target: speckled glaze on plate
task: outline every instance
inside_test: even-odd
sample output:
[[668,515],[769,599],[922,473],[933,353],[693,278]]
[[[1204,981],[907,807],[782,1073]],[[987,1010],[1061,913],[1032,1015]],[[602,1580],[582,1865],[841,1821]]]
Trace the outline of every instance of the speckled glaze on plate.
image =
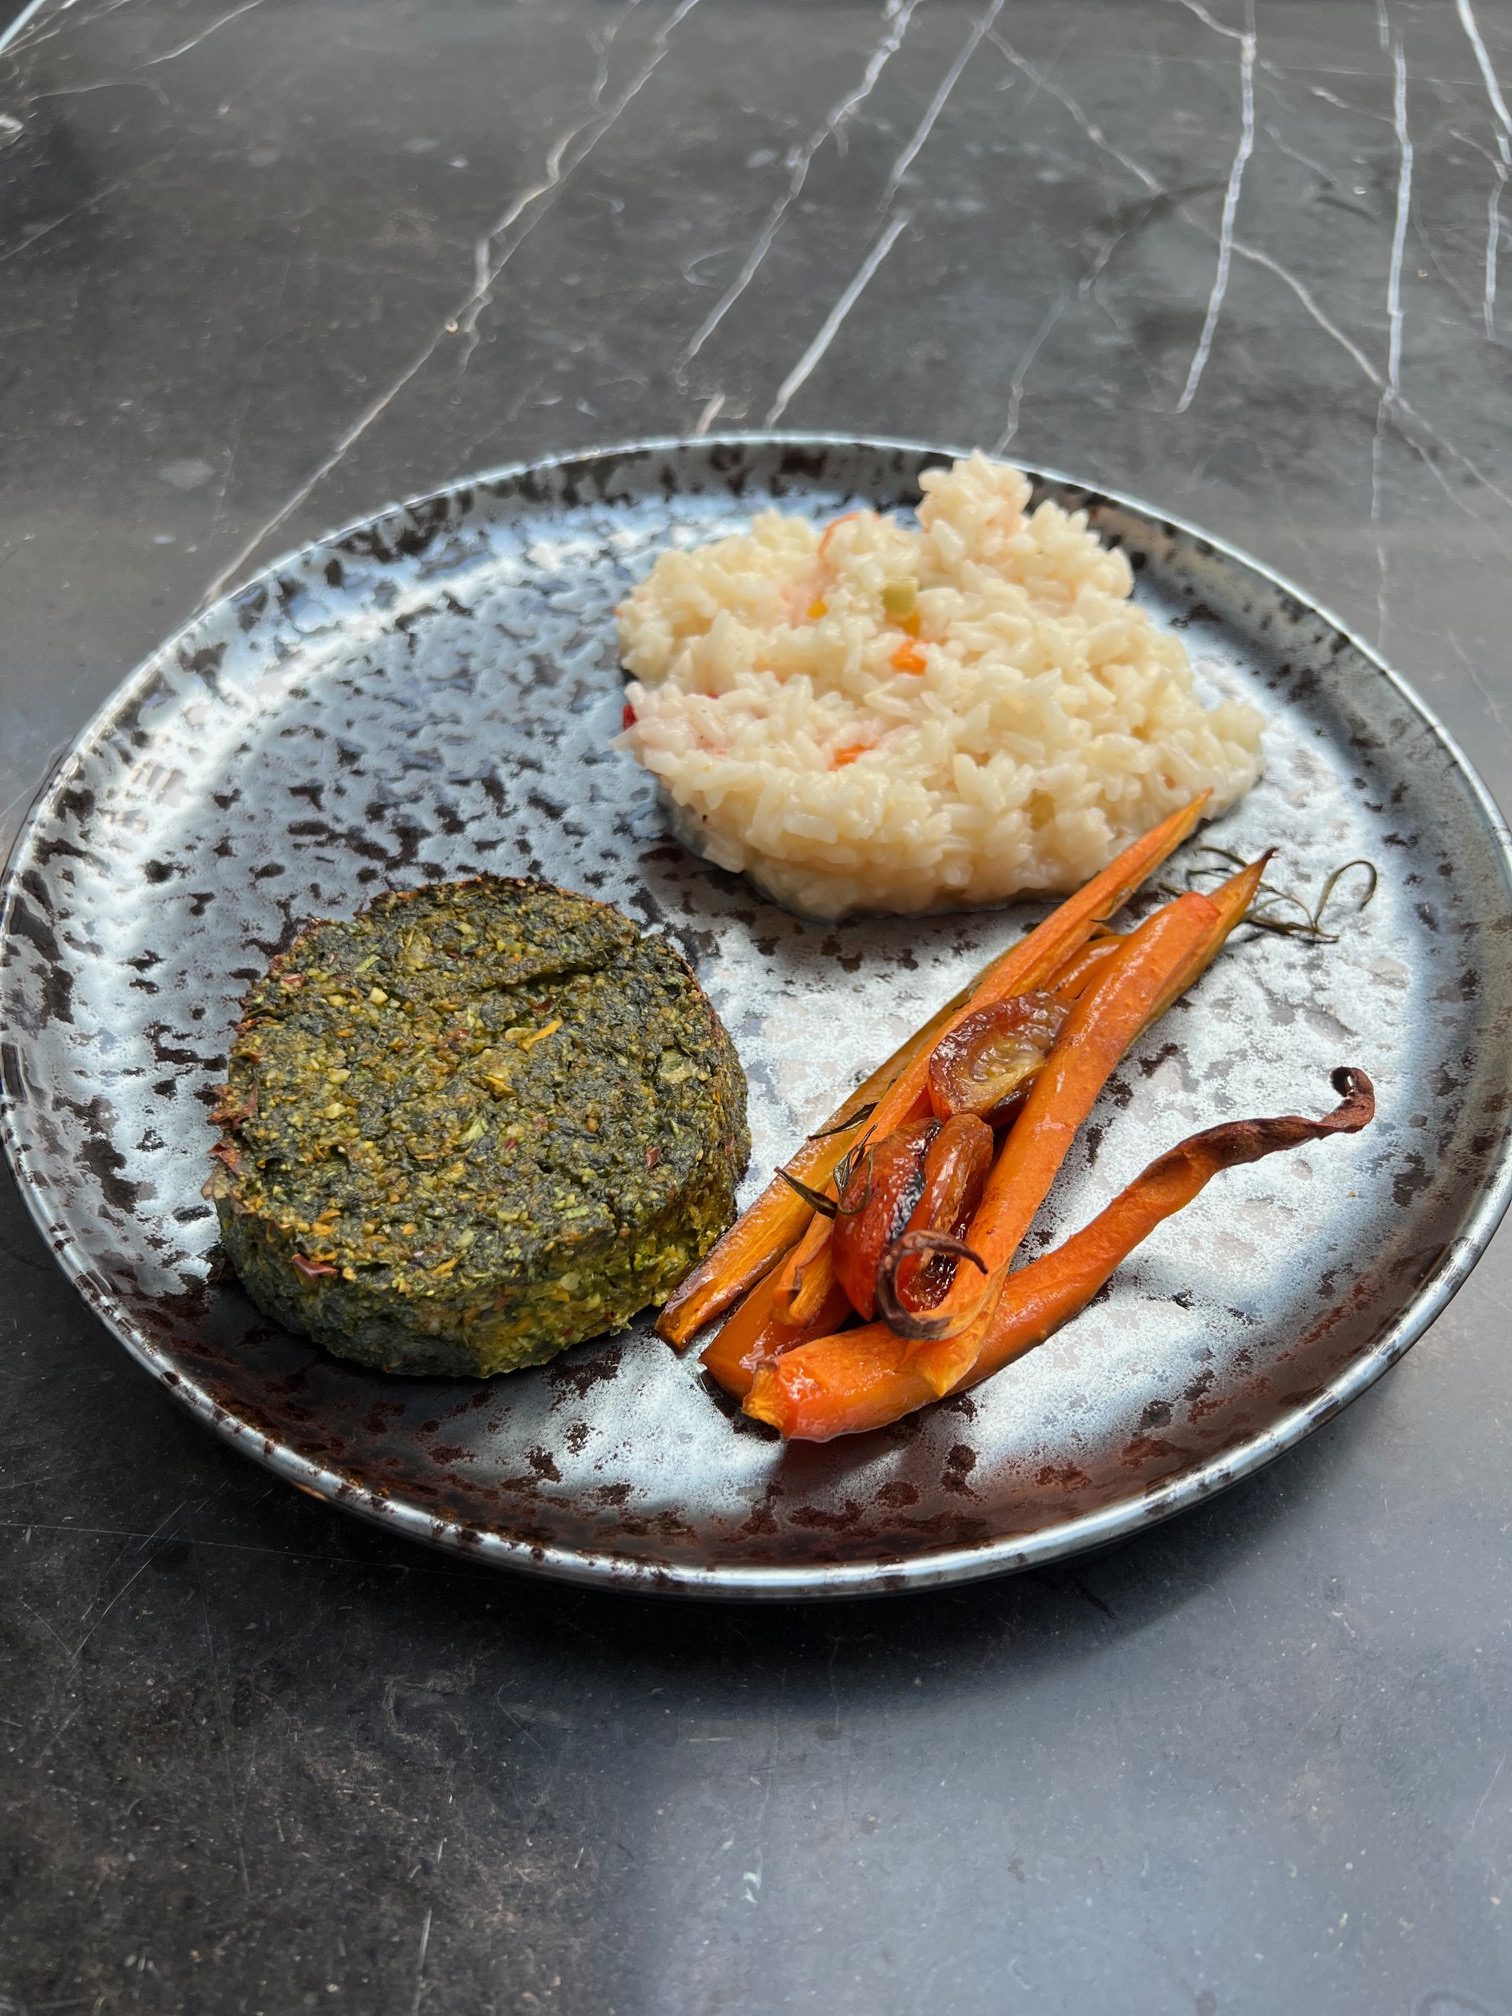
[[1125,1535],[1252,1472],[1336,1412],[1408,1348],[1466,1276],[1507,1204],[1512,998],[1512,882],[1506,826],[1442,728],[1364,647],[1255,565],[1140,507],[1046,476],[1038,483],[1130,552],[1142,602],[1184,633],[1211,684],[1252,694],[1270,718],[1267,778],[1209,837],[1246,854],[1280,842],[1279,880],[1314,890],[1331,865],[1368,855],[1383,871],[1379,898],[1330,948],[1247,934],[1117,1074],[1056,1190],[1036,1242],[1082,1221],[1160,1147],[1226,1116],[1328,1107],[1330,1067],[1354,1062],[1374,1075],[1381,1108],[1371,1131],[1227,1175],[1140,1251],[1080,1321],[989,1385],[867,1439],[791,1450],[725,1410],[648,1326],[578,1347],[547,1368],[490,1383],[392,1380],[333,1360],[265,1321],[230,1281],[210,1281],[215,1218],[201,1198],[213,1098],[240,992],[307,917],[348,913],[377,890],[485,870],[542,876],[612,901],[683,946],[723,1015],[749,1072],[754,1151],[748,1190],[855,1078],[1039,911],[823,926],[799,923],[668,839],[650,780],[611,746],[622,706],[611,608],[663,545],[727,533],[765,505],[815,514],[913,503],[920,471],[947,456],[901,444],[771,438],[640,446],[502,473],[393,510],[292,556],[198,619],[133,675],[66,757],[16,845],[6,892],[0,974],[6,1144],[31,1209],[84,1297],[142,1365],[221,1434],[299,1485],[417,1538],[569,1579],[739,1596],[813,1596],[914,1587],[1035,1564]]

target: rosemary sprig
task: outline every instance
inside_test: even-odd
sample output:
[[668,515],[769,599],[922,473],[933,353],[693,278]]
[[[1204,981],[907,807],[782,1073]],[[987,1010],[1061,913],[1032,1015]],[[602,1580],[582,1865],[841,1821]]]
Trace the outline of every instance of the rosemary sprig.
[[878,1102],[872,1101],[864,1104],[848,1116],[824,1128],[809,1134],[806,1138],[811,1141],[824,1139],[845,1132],[867,1120],[875,1111]]
[[[836,1166],[834,1176],[836,1193],[833,1197],[808,1185],[780,1165],[775,1173],[819,1214],[832,1219],[843,1213],[839,1200],[843,1197],[859,1159],[869,1145],[872,1129],[847,1151]],[[856,1206],[844,1208],[843,1215],[853,1215],[864,1208],[869,1200],[871,1187],[869,1179],[863,1195]]]
[[[1356,915],[1368,907],[1379,887],[1379,873],[1374,863],[1360,857],[1335,867],[1326,878],[1315,903],[1309,905],[1301,895],[1264,880],[1257,889],[1257,904],[1247,913],[1244,922],[1262,931],[1319,944],[1339,943],[1340,933],[1325,929],[1323,921],[1343,878],[1355,870],[1363,870],[1368,881],[1356,906]],[[1203,881],[1226,880],[1232,869],[1248,866],[1241,855],[1213,844],[1197,850],[1216,858],[1211,865],[1194,865],[1185,872],[1188,890],[1198,888]]]
[[786,1169],[778,1165],[775,1173],[807,1204],[822,1216],[833,1219],[837,1214],[837,1200],[809,1186]]

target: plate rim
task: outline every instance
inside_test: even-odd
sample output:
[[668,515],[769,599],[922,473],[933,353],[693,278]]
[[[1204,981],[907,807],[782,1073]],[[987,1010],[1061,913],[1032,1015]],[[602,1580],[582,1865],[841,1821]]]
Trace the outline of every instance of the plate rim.
[[[302,1490],[382,1528],[462,1557],[580,1585],[734,1599],[814,1600],[917,1590],[1025,1570],[1117,1542],[1224,1491],[1266,1466],[1351,1404],[1419,1341],[1468,1279],[1512,1203],[1512,1127],[1504,1127],[1489,1175],[1455,1236],[1372,1349],[1351,1361],[1312,1401],[1289,1410],[1233,1449],[1219,1452],[1146,1492],[1025,1535],[1002,1534],[969,1545],[932,1549],[899,1559],[795,1565],[685,1564],[536,1542],[431,1514],[299,1452],[235,1416],[172,1365],[124,1308],[102,1290],[85,1254],[38,1184],[19,1119],[30,1103],[7,1069],[0,1071],[0,1138],[17,1190],[62,1272],[117,1343],[184,1408],[231,1446]],[[755,430],[694,436],[656,436],[512,462],[471,473],[362,514],[273,557],[252,574],[200,605],[113,687],[45,773],[16,830],[0,881],[0,951],[10,940],[15,907],[40,827],[80,764],[123,708],[148,688],[170,655],[213,613],[307,559],[396,514],[419,511],[466,488],[502,487],[574,466],[662,454],[782,448],[863,451],[955,459],[976,451],[881,435]],[[1177,514],[1046,465],[1015,462],[1032,482],[1061,485],[1202,543],[1214,555],[1289,597],[1344,638],[1425,724],[1462,776],[1498,857],[1504,887],[1512,900],[1512,829],[1474,763],[1432,706],[1369,644],[1292,579]],[[10,1026],[5,962],[0,961],[0,1029]]]

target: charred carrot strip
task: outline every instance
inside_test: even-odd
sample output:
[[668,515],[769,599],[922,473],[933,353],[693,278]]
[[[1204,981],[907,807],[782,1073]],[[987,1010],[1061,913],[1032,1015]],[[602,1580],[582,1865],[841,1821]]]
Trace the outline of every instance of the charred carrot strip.
[[[1189,1204],[1214,1176],[1227,1169],[1336,1134],[1358,1132],[1374,1118],[1374,1090],[1364,1072],[1347,1067],[1332,1074],[1341,1104],[1321,1120],[1291,1115],[1222,1124],[1192,1136],[1158,1158],[1084,1229],[1010,1278],[976,1355],[951,1390],[972,1387],[1050,1336],[1083,1309],[1127,1256],[1164,1220]],[[874,1325],[803,1345],[756,1371],[744,1411],[794,1439],[822,1441],[887,1425],[939,1396],[907,1359],[901,1342]]]
[[772,1314],[770,1284],[764,1281],[757,1284],[702,1354],[700,1363],[723,1389],[741,1400],[749,1393],[756,1370],[794,1347],[835,1330],[850,1312],[850,1305],[838,1284],[833,1285],[808,1324],[796,1327],[780,1321]]
[[[806,1142],[786,1167],[810,1188],[822,1189],[852,1141],[844,1123],[864,1105],[876,1106],[868,1121],[878,1137],[922,1111],[927,1098],[928,1058],[935,1042],[961,1016],[994,1001],[1041,987],[1092,934],[1100,920],[1118,910],[1195,828],[1210,794],[1204,792],[1131,844],[1115,861],[981,972],[966,995],[946,1005],[841,1105],[821,1135]],[[815,1214],[780,1177],[775,1178],[672,1295],[656,1327],[672,1343],[683,1346],[704,1325],[726,1311],[801,1238]],[[827,1221],[819,1219],[820,1234],[828,1231]]]

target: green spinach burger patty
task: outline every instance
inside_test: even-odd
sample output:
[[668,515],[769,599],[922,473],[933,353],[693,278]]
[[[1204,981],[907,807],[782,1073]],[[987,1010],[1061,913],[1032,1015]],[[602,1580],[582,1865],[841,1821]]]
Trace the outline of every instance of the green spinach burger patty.
[[613,907],[541,883],[484,878],[382,896],[351,921],[312,924],[249,991],[233,1045],[210,1184],[224,1247],[249,1293],[265,1311],[340,1355],[397,1373],[490,1374],[542,1361],[662,1299],[727,1225],[749,1149],[743,1072],[727,1035],[684,959],[663,939],[644,935]]

